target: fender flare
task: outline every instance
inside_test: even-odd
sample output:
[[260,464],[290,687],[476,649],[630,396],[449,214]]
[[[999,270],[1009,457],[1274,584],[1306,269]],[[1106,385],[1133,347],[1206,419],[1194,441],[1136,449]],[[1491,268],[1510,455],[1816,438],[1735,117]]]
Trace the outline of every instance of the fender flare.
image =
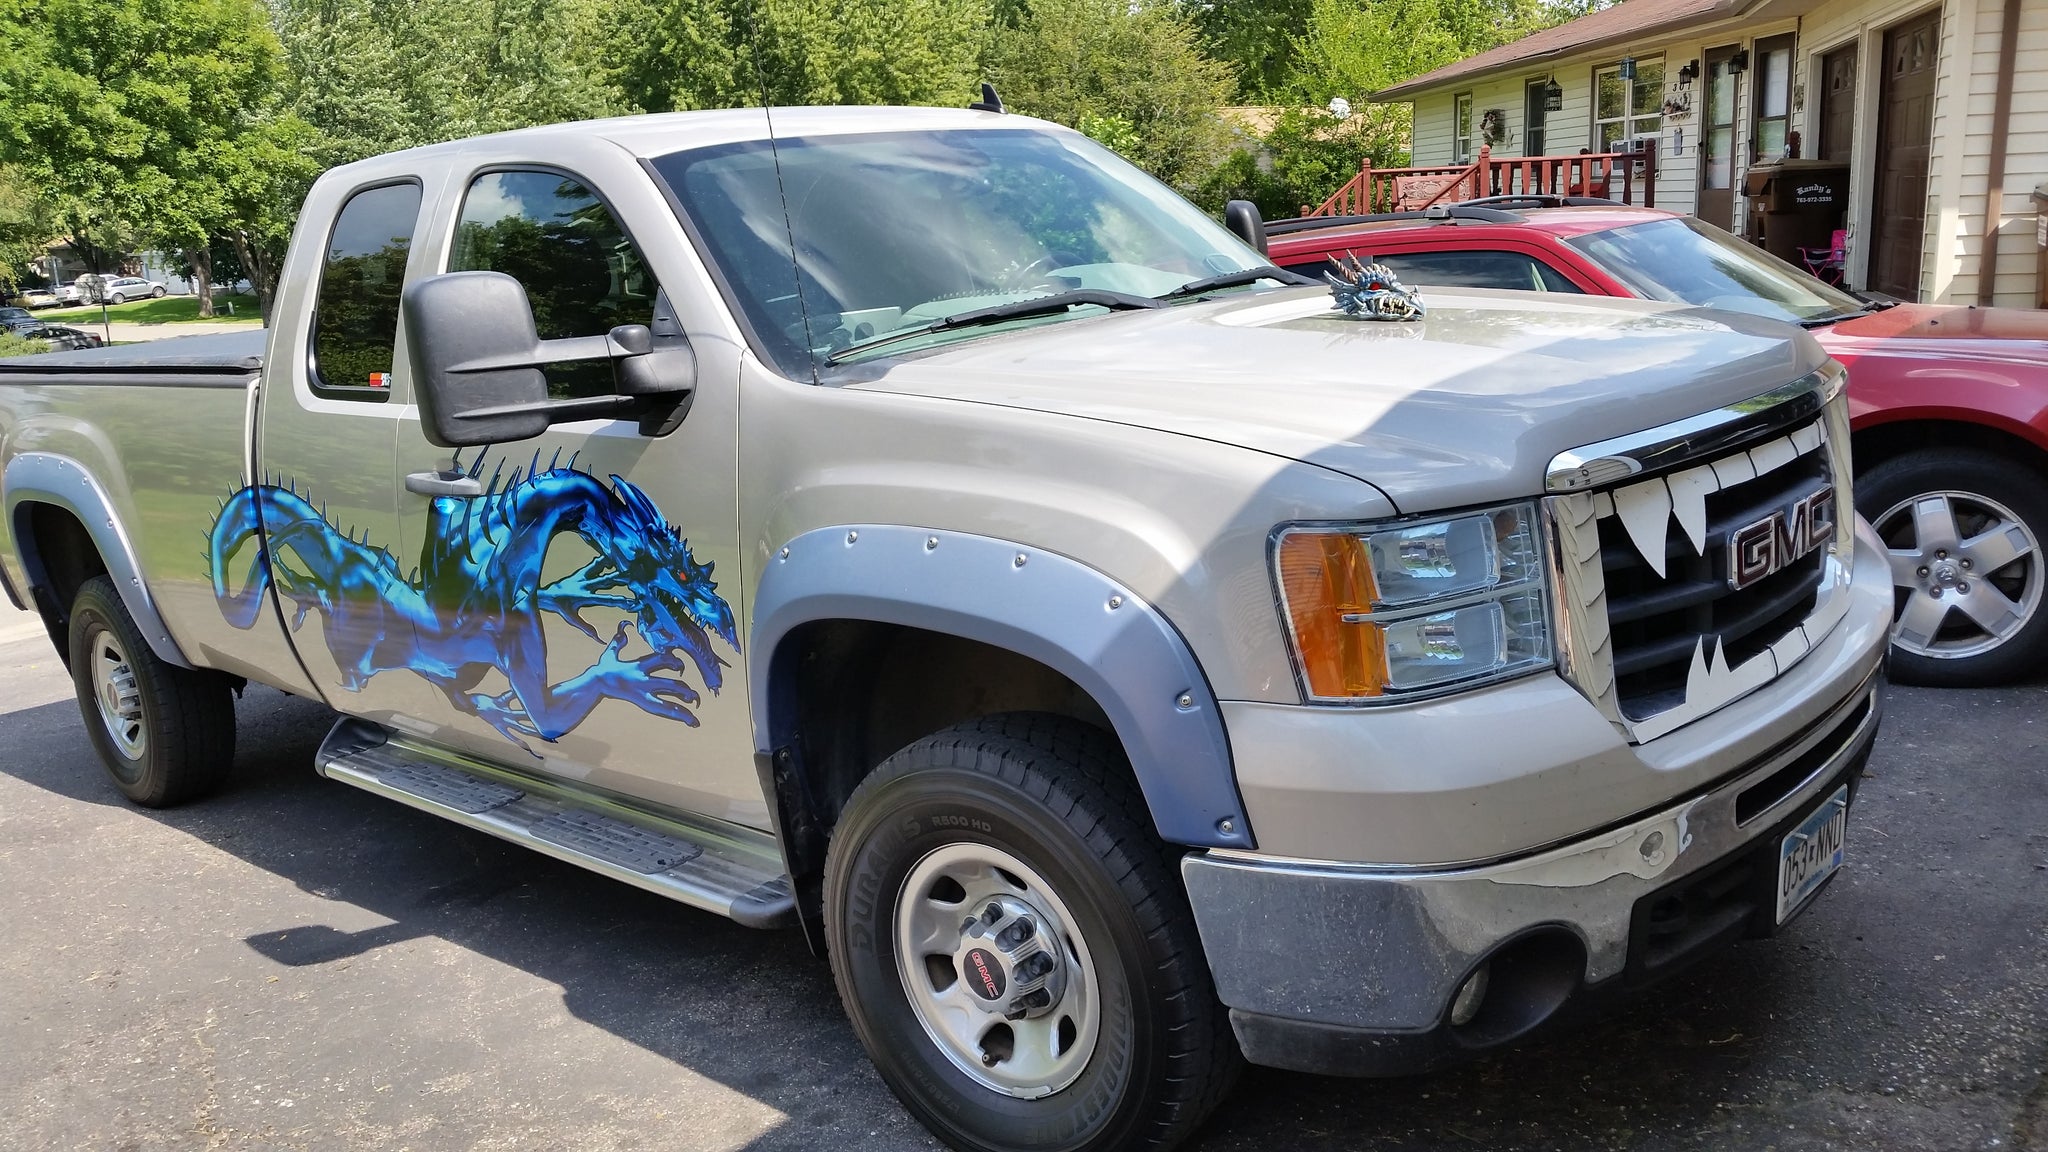
[[[1218,703],[1186,640],[1158,610],[1105,574],[1062,555],[986,536],[892,525],[849,524],[807,531],[770,555],[755,592],[749,650],[764,677],[782,640],[799,625],[825,619],[852,619],[907,626],[966,638],[1016,652],[1060,672],[1092,696],[1110,720],[1129,758],[1158,832],[1168,842],[1201,847],[1254,848]],[[773,743],[770,692],[751,692],[754,728],[764,757]]]
[[[26,452],[10,460],[0,478],[7,520],[32,587],[49,588],[47,573],[33,537],[28,532],[24,504],[46,503],[70,512],[85,529],[102,558],[124,604],[153,651],[163,661],[189,670],[196,667],[181,651],[162,618],[145,581],[134,548],[104,488],[79,461],[54,453]],[[58,610],[68,612],[69,605],[61,605]]]

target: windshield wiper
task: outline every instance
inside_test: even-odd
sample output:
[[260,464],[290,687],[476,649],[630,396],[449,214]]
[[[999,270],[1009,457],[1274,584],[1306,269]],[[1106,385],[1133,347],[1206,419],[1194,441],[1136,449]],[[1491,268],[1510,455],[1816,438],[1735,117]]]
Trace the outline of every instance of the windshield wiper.
[[884,333],[830,352],[823,361],[830,366],[852,354],[928,334],[1038,316],[1061,314],[1076,306],[1094,305],[1114,310],[1152,309],[1166,306],[1160,299],[1101,289],[1076,289],[1045,296],[968,310],[925,323]]
[[1162,294],[1159,299],[1181,298],[1219,289],[1248,285],[1261,280],[1272,280],[1285,284],[1315,284],[1320,282],[1301,274],[1270,266],[1265,268],[1241,269],[1191,281]]

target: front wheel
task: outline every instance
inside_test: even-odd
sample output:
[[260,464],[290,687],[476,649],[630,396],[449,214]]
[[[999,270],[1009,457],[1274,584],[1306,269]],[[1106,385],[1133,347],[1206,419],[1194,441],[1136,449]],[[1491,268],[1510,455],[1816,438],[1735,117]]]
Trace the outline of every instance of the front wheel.
[[236,726],[229,682],[218,673],[184,668],[165,662],[151,651],[108,577],[100,575],[85,582],[75,598],[68,632],[70,667],[86,728],[117,788],[132,801],[145,807],[166,807],[194,799],[217,786],[233,760]]
[[160,286],[153,289],[150,294],[151,298],[155,299],[162,298],[166,295],[166,289]]
[[1857,479],[1857,504],[1887,546],[1898,608],[1890,671],[1901,682],[1944,687],[1981,686],[2009,681],[2038,667],[2048,648],[2048,612],[2043,612],[2044,540],[2048,540],[2048,483],[2035,470],[2001,457],[1962,449],[1930,448],[1881,461]]
[[1055,716],[1013,713],[945,729],[892,755],[855,790],[832,837],[824,878],[827,939],[841,1000],[879,1073],[911,1112],[951,1147],[978,1152],[1057,1152],[1171,1147],[1189,1134],[1226,1092],[1242,1062],[1210,980],[1172,850],[1158,840],[1114,741],[1098,730]]

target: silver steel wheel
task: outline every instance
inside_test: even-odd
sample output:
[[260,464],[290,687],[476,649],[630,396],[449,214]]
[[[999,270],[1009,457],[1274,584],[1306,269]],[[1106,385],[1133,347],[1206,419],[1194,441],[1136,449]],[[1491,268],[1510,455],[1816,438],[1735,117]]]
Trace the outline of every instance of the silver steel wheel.
[[1873,526],[1887,544],[1893,579],[1901,600],[1893,641],[1902,650],[1934,659],[1963,659],[1993,650],[2017,634],[2039,610],[2044,579],[2040,544],[2021,519],[2000,503],[1973,492],[1941,491],[1922,494],[1894,505],[1878,517]]
[[141,759],[146,745],[142,704],[135,673],[120,642],[111,631],[102,630],[92,637],[92,672],[96,703],[103,723],[116,748],[128,759]]
[[911,1007],[934,1044],[966,1075],[985,1086],[1015,1098],[1036,1099],[1058,1092],[1079,1078],[1097,1045],[1101,1015],[1099,986],[1092,957],[1067,906],[1036,871],[1001,849],[977,843],[955,843],[931,851],[909,871],[896,904],[895,933],[898,970]]

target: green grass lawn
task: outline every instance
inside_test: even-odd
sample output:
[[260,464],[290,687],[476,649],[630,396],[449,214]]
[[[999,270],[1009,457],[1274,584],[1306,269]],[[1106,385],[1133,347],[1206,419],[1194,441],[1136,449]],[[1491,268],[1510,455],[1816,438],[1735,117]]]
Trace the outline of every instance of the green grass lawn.
[[[199,320],[197,298],[189,296],[168,296],[158,299],[145,299],[106,307],[107,318],[115,321],[144,323],[179,323]],[[223,322],[242,321],[260,323],[261,317],[258,299],[252,295],[230,295],[222,293],[214,296],[215,316],[210,320]],[[37,316],[54,322],[75,324],[99,321],[101,313],[99,304],[80,307],[36,311]],[[234,315],[227,314],[230,301],[234,309]]]

